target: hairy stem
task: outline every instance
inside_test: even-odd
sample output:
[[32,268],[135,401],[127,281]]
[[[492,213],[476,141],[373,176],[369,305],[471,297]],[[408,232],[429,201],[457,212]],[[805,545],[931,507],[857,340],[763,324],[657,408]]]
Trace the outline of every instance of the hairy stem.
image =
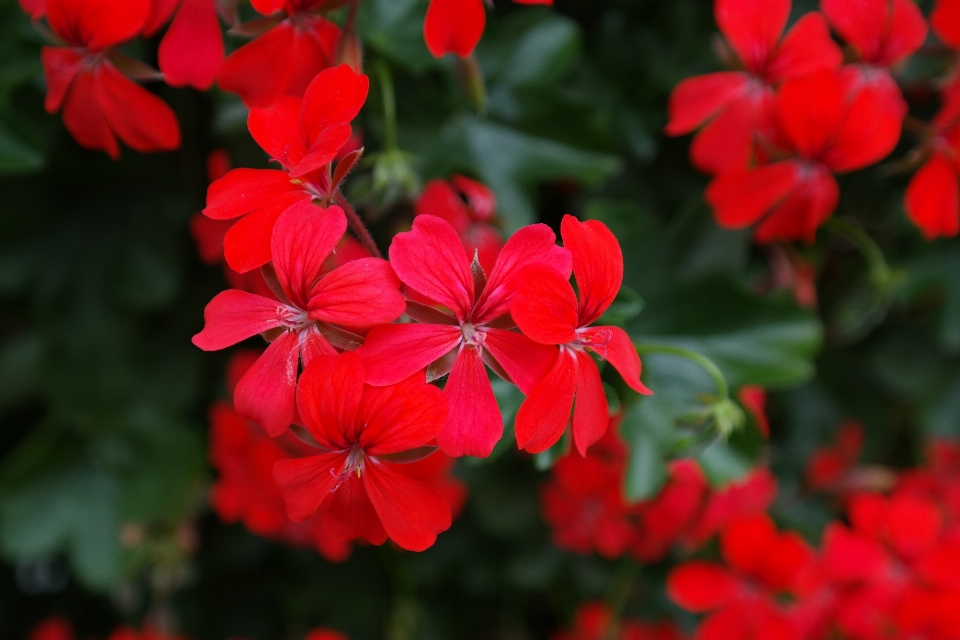
[[361,243],[373,257],[382,258],[384,257],[362,220],[351,205],[347,201],[339,190],[334,197],[334,202],[342,208],[346,215],[349,226]]

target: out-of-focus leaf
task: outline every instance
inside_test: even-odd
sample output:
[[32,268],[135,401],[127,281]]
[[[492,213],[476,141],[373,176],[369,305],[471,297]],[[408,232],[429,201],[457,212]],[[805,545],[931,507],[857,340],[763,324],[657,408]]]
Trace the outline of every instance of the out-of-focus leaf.
[[39,170],[44,166],[45,160],[42,150],[29,144],[14,132],[8,123],[0,118],[0,174],[9,174],[13,175],[34,172]]
[[46,350],[46,346],[41,336],[34,332],[29,332],[14,337],[0,344],[0,410],[38,392],[42,381],[42,372]]
[[664,459],[664,452],[656,439],[639,425],[630,436],[630,453],[625,480],[625,493],[629,501],[638,501],[648,499],[656,495],[667,480],[667,471]]
[[491,24],[478,50],[477,54],[491,82],[502,82],[513,86],[528,85],[552,86],[570,72],[580,53],[580,34],[576,23],[547,9],[529,9],[516,12]]
[[423,36],[423,24],[426,13],[427,4],[426,0],[367,0],[360,3],[357,18],[357,29],[365,43],[409,70],[419,73],[429,68],[439,66],[444,63],[435,60],[428,51]]

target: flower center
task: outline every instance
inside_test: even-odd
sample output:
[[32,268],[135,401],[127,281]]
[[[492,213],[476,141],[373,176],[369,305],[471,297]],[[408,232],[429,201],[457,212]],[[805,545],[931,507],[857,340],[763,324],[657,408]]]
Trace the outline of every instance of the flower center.
[[613,332],[609,329],[602,329],[588,333],[581,329],[577,331],[578,336],[576,341],[571,345],[573,348],[581,350],[589,348],[599,355],[601,359],[605,359],[607,355],[607,345],[613,338]]
[[277,305],[277,317],[279,322],[288,329],[293,330],[299,330],[314,322],[308,318],[308,312],[285,305]]
[[351,448],[348,454],[344,467],[338,475],[331,467],[330,473],[337,481],[336,485],[331,489],[331,493],[335,492],[355,472],[358,479],[361,476],[364,462],[364,453],[357,442]]
[[485,341],[485,332],[480,329],[477,325],[470,323],[465,323],[460,327],[464,342],[467,346],[478,347],[482,347]]

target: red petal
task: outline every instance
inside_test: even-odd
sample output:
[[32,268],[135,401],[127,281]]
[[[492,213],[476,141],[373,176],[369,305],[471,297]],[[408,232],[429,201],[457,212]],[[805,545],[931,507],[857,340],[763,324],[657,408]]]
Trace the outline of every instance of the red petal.
[[798,165],[790,161],[763,165],[755,169],[740,171],[721,175],[713,179],[707,188],[705,196],[713,211],[719,225],[726,228],[742,228],[756,222],[766,213],[786,197],[794,187],[800,169]]
[[483,345],[486,350],[510,377],[512,382],[525,394],[529,394],[549,372],[557,356],[557,347],[536,343],[518,332],[495,329],[484,329],[485,340]]
[[866,87],[858,91],[851,101],[841,128],[835,132],[835,138],[830,149],[823,157],[823,162],[835,172],[844,172],[863,168],[884,158],[893,150],[900,138],[902,112],[896,106],[899,102],[899,94],[894,94],[894,104],[891,104],[888,91]]
[[667,594],[672,601],[684,609],[694,612],[705,612],[721,607],[736,601],[740,593],[740,583],[726,568],[716,564],[700,561],[692,561],[681,564],[668,574],[666,586]]
[[820,13],[812,12],[801,17],[788,32],[779,46],[774,59],[768,68],[767,77],[774,82],[799,77],[823,70],[837,69],[843,63],[843,54],[832,38],[827,22]]
[[295,61],[295,36],[293,27],[286,21],[261,36],[237,49],[224,60],[217,75],[217,82],[221,89],[238,94],[246,105],[253,107],[267,107],[283,94],[290,79]]
[[74,49],[63,47],[55,47],[43,46],[41,50],[41,57],[47,89],[44,105],[47,112],[52,113],[56,112],[61,106],[68,89],[82,67],[84,57]]
[[301,332],[301,362],[305,368],[314,358],[324,356],[334,356],[338,354],[336,350],[327,340],[314,324],[307,329]]
[[786,134],[793,143],[800,154],[808,158],[816,158],[831,145],[840,130],[847,112],[847,103],[844,88],[838,74],[831,72],[822,72],[801,78],[787,81],[781,86],[777,96],[777,109]]
[[309,202],[300,201],[292,205],[278,217],[273,227],[271,243],[271,257],[280,284],[288,298],[299,309],[306,310],[313,293],[313,287],[321,275],[324,263],[345,233],[347,226],[346,217],[342,209],[335,205],[324,209]]
[[757,241],[762,243],[780,240],[804,240],[810,243],[814,241],[817,228],[832,214],[839,198],[839,188],[833,176],[824,167],[818,166],[812,173],[808,173],[783,202],[757,227],[755,236]]
[[891,499],[888,520],[889,533],[891,545],[901,558],[912,560],[933,548],[941,534],[943,526],[943,516],[937,504],[925,498],[906,493],[898,493]]
[[318,74],[331,65],[342,31],[333,23],[323,17],[300,12],[296,18],[302,22],[294,30],[294,48],[290,59],[294,62],[288,83],[284,90],[284,94],[302,97],[310,84]]
[[287,512],[292,521],[301,522],[312,516],[324,501],[331,496],[339,481],[338,475],[345,464],[348,455],[344,452],[331,452],[304,458],[279,460],[275,463],[273,477],[285,500]]
[[268,16],[283,10],[285,5],[286,0],[251,0],[252,7],[259,13],[263,15]]
[[474,301],[474,283],[469,261],[465,255],[461,241],[452,226],[441,219],[430,215],[415,216],[412,231],[395,235],[389,251],[390,262],[402,282],[422,295],[450,309],[461,322],[468,317]]
[[301,115],[302,135],[312,146],[328,127],[337,124],[349,123],[357,116],[367,97],[370,83],[366,75],[355,72],[347,63],[323,70],[312,81],[304,93]]
[[288,191],[279,194],[269,202],[244,217],[232,226],[225,236],[224,243],[224,257],[229,267],[239,273],[246,273],[271,261],[271,240],[275,223],[285,210],[295,205],[314,206],[309,203],[310,195],[303,191]]
[[297,178],[327,166],[337,157],[340,150],[350,139],[352,134],[351,125],[344,123],[337,123],[329,126],[318,136],[306,154],[290,172],[291,177]]
[[491,221],[496,212],[496,197],[492,190],[484,184],[461,175],[455,175],[452,179],[453,186],[464,195],[471,211],[473,219],[477,221]]
[[437,438],[438,443],[445,454],[456,457],[467,455],[484,458],[488,457],[503,434],[503,420],[478,348],[465,346],[460,349],[444,389],[444,393],[449,402],[450,414],[446,425]]
[[348,263],[325,275],[314,288],[309,304],[310,318],[344,326],[360,328],[390,323],[403,315],[406,305],[405,299],[399,291],[400,283],[389,263],[385,260],[374,258],[362,258]]
[[450,223],[459,234],[464,234],[472,221],[466,205],[450,183],[440,179],[433,179],[426,184],[414,204],[415,215],[432,215],[440,218]]
[[[293,191],[302,191],[292,183],[285,171],[240,168],[232,170],[209,186],[207,193],[207,205],[203,212],[206,216],[215,220],[232,219],[251,212],[260,207],[274,202],[276,198]],[[310,197],[306,192],[302,192],[304,198]]]
[[948,237],[956,236],[960,230],[960,181],[957,170],[943,154],[936,153],[915,174],[907,187],[904,204],[908,217],[922,232],[926,239],[931,240],[941,236]]
[[931,25],[941,39],[949,45],[953,47],[960,48],[960,0],[939,0],[930,16]]
[[274,300],[242,291],[232,289],[221,292],[206,305],[204,312],[205,328],[191,339],[195,345],[206,351],[220,350],[238,343],[262,332],[281,326],[279,318],[283,310],[283,305]]
[[159,47],[158,58],[159,66],[164,75],[166,82],[172,86],[191,86],[200,90],[208,90],[212,85],[224,55],[224,47],[215,6],[215,0],[182,0],[180,7]]
[[821,8],[841,37],[853,46],[863,61],[884,66],[892,65],[904,59],[916,51],[925,42],[927,31],[926,23],[920,10],[912,0],[822,0]]
[[47,0],[46,13],[47,20],[53,31],[74,45],[86,48],[91,51],[99,51],[131,39],[139,33],[150,15],[151,2],[140,0],[121,2],[114,0]]
[[592,347],[595,352],[610,363],[619,373],[628,386],[638,393],[645,394],[653,393],[640,381],[641,362],[635,346],[632,340],[624,330],[618,327],[608,327],[596,327],[584,333],[582,337],[595,336],[602,333],[605,344]]
[[93,150],[105,150],[114,160],[119,157],[119,145],[108,124],[96,94],[97,89],[93,74],[85,70],[75,76],[66,93],[63,104],[63,119],[64,125],[78,143],[85,148]]
[[454,53],[463,58],[471,54],[482,36],[485,25],[485,9],[482,0],[431,0],[428,8],[424,25],[424,37],[428,48],[434,57],[439,58],[448,53]]
[[894,65],[904,60],[921,48],[927,38],[928,32],[927,24],[919,7],[911,0],[893,0],[893,15],[890,21],[890,28],[883,57],[876,62],[885,65]]
[[755,577],[761,573],[777,540],[777,530],[771,519],[765,514],[741,518],[733,523],[722,532],[720,540],[721,553],[727,564],[742,574]]
[[883,547],[873,540],[849,531],[846,527],[838,524],[832,524],[825,527],[823,539],[823,558],[825,566],[831,578],[839,582],[855,582],[879,579],[886,574],[890,567],[890,560]]
[[347,449],[356,441],[358,424],[357,418],[364,387],[364,372],[362,363],[355,353],[346,352],[340,355],[315,357],[304,369],[297,385],[296,397],[297,409],[304,425],[324,448],[331,450]]
[[33,20],[37,20],[44,15],[46,7],[46,0],[18,0],[21,9],[29,15]]
[[745,385],[738,391],[738,399],[751,416],[761,434],[765,438],[769,438],[770,434],[770,426],[765,412],[766,400],[766,392],[764,388],[758,385]]
[[281,96],[268,107],[251,109],[247,121],[248,128],[255,141],[271,158],[279,162],[285,167],[292,167],[300,163],[307,150],[300,132],[300,116],[301,100],[292,96]]
[[458,326],[410,323],[408,324],[384,325],[372,329],[367,336],[363,346],[356,351],[364,361],[367,383],[374,385],[394,384],[424,369],[432,362],[454,349],[462,341],[462,334]]
[[97,96],[110,127],[122,141],[135,150],[143,152],[169,150],[176,149],[180,144],[180,130],[175,114],[165,103],[156,96],[125,77],[110,64],[104,63],[98,66],[96,74]]
[[396,384],[379,387],[365,386],[357,420],[359,425],[365,425],[360,435],[360,443],[367,454],[374,456],[401,452],[425,446],[435,439],[445,426],[448,414],[448,402],[441,389],[426,383],[422,375],[416,374]]
[[150,3],[151,7],[150,14],[140,33],[148,37],[154,35],[162,26],[168,22],[180,3],[180,0],[152,0]]
[[521,406],[516,417],[515,430],[518,447],[532,453],[536,453],[546,450],[560,439],[569,421],[577,386],[577,367],[576,356],[562,350],[549,373],[528,396]]
[[562,275],[569,279],[572,268],[572,260],[569,250],[556,246],[556,236],[545,224],[534,224],[522,228],[512,235],[504,245],[487,280],[484,290],[476,304],[472,319],[475,323],[482,324],[493,320],[509,311],[511,298],[517,287],[519,272],[526,266],[532,264],[540,264],[555,268]]
[[421,482],[408,477],[401,472],[402,466],[370,459],[364,466],[362,478],[368,494],[386,532],[397,545],[409,551],[422,551],[433,545],[437,534],[449,528],[451,521],[450,505],[439,491]]
[[536,264],[525,267],[517,278],[518,283],[511,305],[511,315],[523,333],[535,341],[544,344],[566,344],[576,340],[577,314],[577,301],[573,289],[568,280],[555,269],[545,265]]
[[607,429],[609,421],[609,408],[597,365],[586,352],[581,351],[576,353],[577,361],[577,384],[573,418],[573,435],[574,443],[581,456],[586,456],[587,449],[601,438]]
[[748,91],[749,77],[746,73],[729,71],[712,73],[683,80],[673,90],[670,96],[668,107],[669,121],[665,128],[666,135],[674,136],[689,133],[732,103],[736,98]]
[[715,16],[719,27],[748,69],[757,72],[762,72],[785,27],[790,11],[790,0],[716,0],[714,7]]
[[623,258],[620,246],[615,236],[605,224],[596,220],[581,222],[571,215],[565,215],[561,224],[561,232],[565,247],[571,252],[574,274],[578,287],[580,300],[578,326],[585,326],[591,324],[605,312],[615,299],[623,280]]
[[697,169],[710,174],[720,174],[745,168],[754,156],[755,141],[760,123],[768,118],[768,113],[773,110],[773,91],[766,86],[762,86],[730,103],[694,137],[690,152],[692,162]]
[[294,413],[296,383],[300,349],[299,338],[296,332],[286,331],[274,340],[253,366],[247,372],[239,382],[235,390],[234,401],[237,412],[243,416],[260,424],[272,438],[286,431],[293,419]]

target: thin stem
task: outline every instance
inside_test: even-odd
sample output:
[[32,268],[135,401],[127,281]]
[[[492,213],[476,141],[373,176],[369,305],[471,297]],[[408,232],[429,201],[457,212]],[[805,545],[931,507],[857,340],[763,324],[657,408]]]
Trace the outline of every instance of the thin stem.
[[824,226],[834,232],[844,237],[857,247],[868,266],[872,279],[878,286],[885,287],[890,283],[891,271],[881,249],[869,235],[857,226],[843,218],[833,217],[828,220]]
[[673,355],[687,359],[695,363],[707,372],[715,383],[720,401],[730,399],[728,384],[723,374],[713,361],[699,353],[671,345],[661,344],[639,344],[635,346],[639,355],[646,353]]
[[385,151],[392,151],[396,149],[398,145],[396,127],[396,107],[394,87],[389,68],[384,61],[380,60],[376,64],[377,73],[380,83],[383,102],[384,118],[384,137]]
[[382,254],[362,220],[351,205],[347,201],[339,190],[334,197],[334,202],[343,209],[346,215],[349,226],[362,244],[373,257],[383,258]]

